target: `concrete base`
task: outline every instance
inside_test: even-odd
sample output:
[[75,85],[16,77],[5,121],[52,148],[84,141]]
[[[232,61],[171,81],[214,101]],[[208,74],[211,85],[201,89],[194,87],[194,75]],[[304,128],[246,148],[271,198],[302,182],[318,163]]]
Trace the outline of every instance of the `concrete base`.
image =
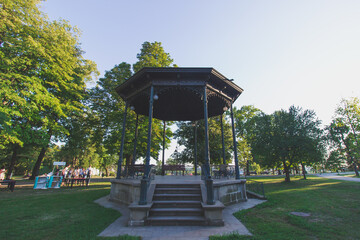
[[[246,186],[246,179],[241,179],[237,180],[231,179],[213,179],[214,196],[214,200],[217,200],[221,202],[226,206],[237,203],[247,201]],[[112,201],[121,203],[129,205],[129,204],[136,203],[140,200],[140,179],[112,179],[111,181],[112,187],[111,185],[110,200]],[[190,183],[197,183],[202,185],[205,182],[198,176],[156,176],[154,180],[151,181],[151,185],[155,184],[158,183],[169,183],[173,184]],[[148,197],[147,199],[150,203],[153,192],[153,187],[151,186],[148,191]],[[206,193],[205,196],[203,194],[203,201],[206,202]]]
[[144,226],[147,218],[148,217],[149,209],[151,208],[152,204],[152,203],[144,205],[139,205],[134,203],[130,205],[129,206],[130,214],[128,224],[130,226]]
[[137,181],[124,179],[111,179],[111,190],[109,198],[110,202],[111,201],[117,202],[129,205],[135,202],[138,202],[140,198],[140,180]]
[[109,199],[111,201],[129,205],[130,214],[128,222],[128,226],[145,226],[149,211],[152,205],[152,197],[154,193],[156,183],[169,183],[174,184],[195,183],[200,184],[202,195],[202,204],[207,222],[207,226],[223,226],[224,224],[222,213],[225,204],[226,206],[247,201],[246,189],[245,185],[247,181],[245,179],[237,180],[218,180],[214,179],[213,185],[215,205],[209,205],[205,203],[207,202],[206,195],[206,191],[204,183],[200,178],[200,176],[184,176],[173,178],[168,178],[168,176],[162,177],[157,176],[156,179],[151,182],[147,194],[147,198],[148,204],[144,205],[139,205],[140,195],[140,179],[111,179],[111,185],[112,183]]
[[236,204],[237,203],[247,201],[246,186],[246,179],[238,179],[240,180],[236,180],[218,181],[219,182],[214,181],[213,188],[214,186],[214,199],[219,201],[226,205]]
[[224,226],[223,216],[222,212],[225,207],[220,201],[216,201],[214,205],[210,205],[202,203],[202,207],[204,211],[204,215],[206,219],[208,227],[209,226]]

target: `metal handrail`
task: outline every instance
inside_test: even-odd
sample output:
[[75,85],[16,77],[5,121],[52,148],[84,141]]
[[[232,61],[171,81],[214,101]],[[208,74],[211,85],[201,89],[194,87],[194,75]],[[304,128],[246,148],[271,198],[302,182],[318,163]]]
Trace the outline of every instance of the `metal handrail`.
[[147,203],[147,192],[150,185],[152,178],[153,180],[155,175],[154,172],[153,165],[149,165],[149,169],[150,167],[148,174],[146,174],[146,168],[145,166],[143,178],[141,179],[140,188],[140,196],[139,205],[146,205]]
[[206,203],[210,205],[211,205],[215,204],[214,195],[213,184],[213,180],[209,171],[210,166],[209,168],[206,164],[203,164],[201,167],[201,179],[204,180],[206,189],[207,200]]
[[246,182],[246,188],[247,192],[254,196],[258,198],[264,199],[267,197],[265,196],[264,183],[262,182],[255,181],[253,180],[247,179]]

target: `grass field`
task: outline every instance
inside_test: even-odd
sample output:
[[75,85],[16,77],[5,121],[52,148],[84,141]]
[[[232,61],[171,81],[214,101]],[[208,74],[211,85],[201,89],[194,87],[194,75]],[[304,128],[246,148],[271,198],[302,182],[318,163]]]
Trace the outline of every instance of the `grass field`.
[[[0,239],[4,239],[8,240],[15,239],[37,239],[103,239],[95,237],[121,215],[115,210],[103,208],[93,201],[110,193],[110,182],[103,183],[91,183],[89,187],[76,187],[72,189],[68,188],[40,190],[33,190],[31,186],[21,188],[16,187],[14,192],[4,191],[3,186],[0,192]],[[141,239],[133,237],[123,236],[116,238],[109,239]]]
[[[358,227],[360,222],[360,183],[356,182],[349,182],[313,177],[309,177],[308,180],[303,180],[299,177],[295,177],[291,179],[292,183],[284,183],[283,178],[271,177],[256,179],[254,180],[264,182],[266,194],[268,198],[267,202],[254,208],[235,213],[235,216],[242,221],[249,230],[253,233],[253,237],[246,237],[235,234],[224,236],[211,237],[212,240],[217,239],[327,239],[360,239],[360,232]],[[302,217],[291,215],[290,212],[303,212],[310,213],[311,217]]]
[[[268,201],[254,208],[235,213],[236,217],[241,220],[254,236],[246,237],[235,234],[224,236],[214,236],[209,239],[221,239],[225,240],[232,239],[360,239],[360,232],[358,228],[360,221],[360,183],[340,181],[313,177],[302,181],[300,177],[293,177],[291,183],[284,183],[283,178],[273,177],[258,177],[253,180],[264,182]],[[0,192],[0,239],[105,239],[95,237],[121,215],[115,210],[103,208],[93,201],[110,193],[110,182],[91,183],[88,188],[82,187],[41,190],[33,190],[31,186],[21,188],[16,187],[14,192],[4,191],[3,187]],[[311,213],[310,217],[301,217],[290,215],[292,211]],[[107,239],[140,239],[132,236],[122,236],[117,238],[104,238]]]

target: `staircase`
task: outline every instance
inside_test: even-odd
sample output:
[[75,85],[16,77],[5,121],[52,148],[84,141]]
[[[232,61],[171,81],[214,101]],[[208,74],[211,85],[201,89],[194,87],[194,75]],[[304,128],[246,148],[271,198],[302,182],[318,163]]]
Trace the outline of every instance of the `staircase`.
[[206,221],[204,215],[204,211],[201,204],[201,193],[200,184],[156,184],[156,186],[153,197],[153,204],[149,212],[149,215],[147,219],[147,225],[160,226],[180,226],[206,225]]

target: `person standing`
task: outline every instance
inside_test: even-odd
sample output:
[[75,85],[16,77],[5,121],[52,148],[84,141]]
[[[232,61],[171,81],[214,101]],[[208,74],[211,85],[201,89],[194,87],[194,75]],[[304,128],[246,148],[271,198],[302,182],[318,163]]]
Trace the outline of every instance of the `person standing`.
[[5,176],[6,170],[4,166],[2,166],[0,170],[0,180],[4,180],[5,178]]
[[91,166],[89,166],[89,168],[87,170],[87,178],[90,178],[91,176]]

